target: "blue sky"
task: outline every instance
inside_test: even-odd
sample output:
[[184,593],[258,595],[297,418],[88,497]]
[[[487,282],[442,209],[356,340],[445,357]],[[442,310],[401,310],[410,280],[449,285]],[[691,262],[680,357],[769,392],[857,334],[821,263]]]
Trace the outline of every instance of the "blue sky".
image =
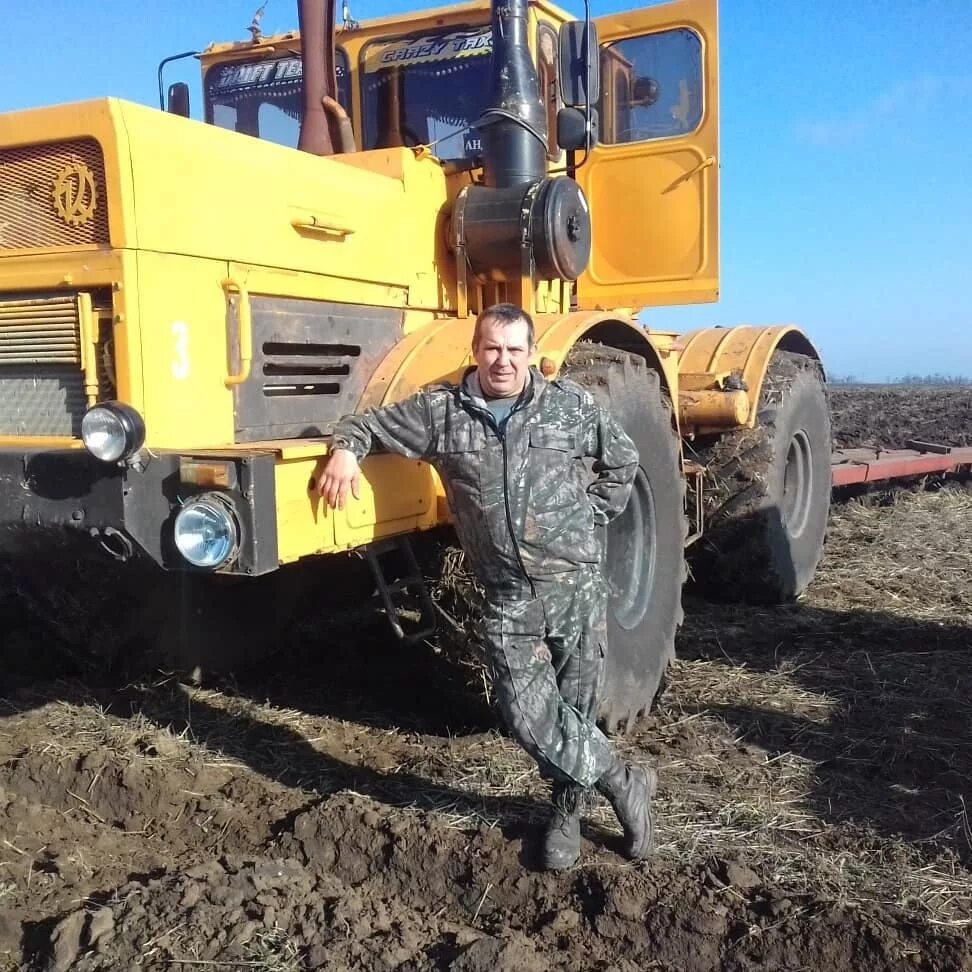
[[[679,330],[710,324],[793,322],[803,326],[821,350],[830,372],[881,380],[908,372],[972,375],[972,268],[972,160],[972,5],[966,0],[817,0],[813,1],[721,0],[721,83],[722,299],[718,304],[654,311],[646,321]],[[0,0],[7,50],[0,65],[0,111],[108,95],[156,104],[155,66],[163,56],[222,40],[244,38],[258,0],[140,2],[43,0],[33,4]],[[270,0],[262,24],[267,33],[296,27],[295,0]],[[411,8],[402,0],[351,0],[358,20]],[[594,16],[630,7],[624,0],[593,0]]]

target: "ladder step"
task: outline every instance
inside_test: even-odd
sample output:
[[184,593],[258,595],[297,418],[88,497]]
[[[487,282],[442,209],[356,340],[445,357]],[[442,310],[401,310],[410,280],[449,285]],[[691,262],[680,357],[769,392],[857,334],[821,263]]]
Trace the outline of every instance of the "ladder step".
[[[384,611],[394,633],[401,640],[409,644],[432,635],[436,625],[436,611],[413,550],[407,536],[374,542],[364,547],[363,552],[369,564],[377,589],[377,597],[381,600]],[[410,630],[405,629],[394,596],[411,593],[418,597],[420,606],[420,618]],[[408,573],[391,583],[387,580],[381,560],[388,553],[398,553],[404,557]]]

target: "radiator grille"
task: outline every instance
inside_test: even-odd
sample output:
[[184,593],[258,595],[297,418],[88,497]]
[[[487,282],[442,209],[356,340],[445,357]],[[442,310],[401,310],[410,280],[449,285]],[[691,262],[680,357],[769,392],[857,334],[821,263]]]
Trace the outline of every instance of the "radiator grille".
[[[109,243],[106,189],[103,155],[99,144],[93,139],[79,139],[70,142],[0,149],[0,251],[37,247],[51,247]],[[59,214],[55,199],[59,179],[77,195],[77,208]],[[91,173],[94,196],[81,178],[69,174],[70,168],[79,163]]]
[[81,360],[79,311],[77,296],[52,297],[0,301],[0,435],[23,436],[79,436],[80,422],[86,406]]
[[73,295],[46,298],[0,301],[0,365],[13,364],[57,364],[80,365],[80,335],[78,301]]

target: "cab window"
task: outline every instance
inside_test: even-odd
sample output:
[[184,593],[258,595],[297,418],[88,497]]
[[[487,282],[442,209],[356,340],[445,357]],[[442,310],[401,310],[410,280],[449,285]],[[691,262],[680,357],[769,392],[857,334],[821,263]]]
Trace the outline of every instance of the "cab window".
[[682,136],[699,128],[703,114],[702,42],[698,34],[687,28],[678,28],[623,40],[604,46],[601,53],[602,82],[599,109],[601,124],[599,140],[605,144],[618,144]]
[[[285,57],[233,62],[214,66],[206,73],[206,120],[211,124],[291,147],[297,147],[303,105],[301,57],[291,54]],[[336,49],[337,97],[344,109],[350,111],[349,77],[347,59],[342,49]]]
[[470,127],[485,108],[488,94],[491,45],[490,27],[456,30],[373,42],[363,50],[361,76],[363,120],[362,144],[365,149],[432,144],[436,157],[450,160],[475,157],[482,152],[480,135]]

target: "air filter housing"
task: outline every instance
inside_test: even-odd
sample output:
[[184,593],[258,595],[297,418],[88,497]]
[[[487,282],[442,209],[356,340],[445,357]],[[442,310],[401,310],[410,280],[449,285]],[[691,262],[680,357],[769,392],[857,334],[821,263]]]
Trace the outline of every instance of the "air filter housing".
[[580,186],[571,179],[546,177],[528,184],[504,188],[469,186],[458,196],[453,221],[455,247],[464,252],[470,269],[482,281],[512,281],[525,274],[546,280],[575,280],[587,267],[591,246],[591,222],[588,204]]

